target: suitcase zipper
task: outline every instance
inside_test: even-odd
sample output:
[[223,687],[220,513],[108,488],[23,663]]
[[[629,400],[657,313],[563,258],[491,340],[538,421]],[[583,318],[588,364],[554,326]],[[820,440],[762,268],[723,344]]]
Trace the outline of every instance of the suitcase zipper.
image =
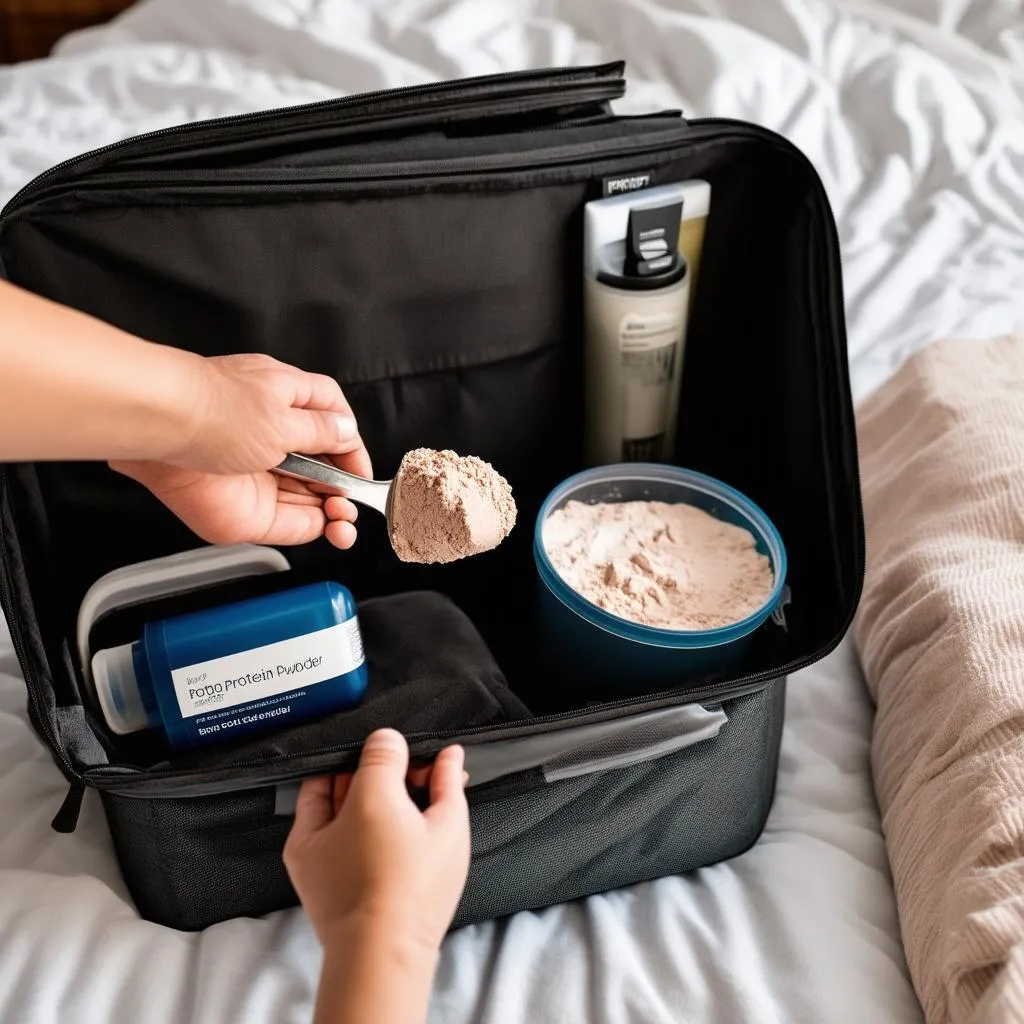
[[[25,674],[29,701],[30,718],[47,741],[51,751],[66,778],[74,784],[80,784],[83,778],[82,774],[71,762],[63,750],[56,735],[43,711],[38,695],[38,681],[30,669],[20,631],[20,624],[8,582],[5,563],[0,558],[0,611],[10,610],[11,614],[5,614],[15,655]],[[0,463],[0,495],[9,489],[8,471],[6,465]]]
[[[449,81],[386,89],[302,104],[176,125],[117,141],[63,161],[44,171],[17,192],[0,213],[0,220],[48,182],[85,163],[121,152],[144,156],[147,151],[167,152],[188,148],[186,141],[177,147],[172,143],[212,131],[229,132],[234,129],[337,113],[341,115],[364,108],[372,115],[375,106],[409,100],[427,100],[450,92],[452,102],[464,102],[467,94],[508,85],[523,84],[523,98],[529,95],[548,96],[555,100],[560,92],[584,91],[586,101],[620,98],[625,93],[624,61],[570,70],[554,69],[509,72],[462,80],[455,86]],[[428,114],[435,111],[410,105],[406,112],[411,116],[417,113]],[[481,114],[485,116],[487,108],[485,98],[479,100]]]
[[[349,742],[303,752],[235,762],[223,767],[199,769],[140,769],[132,766],[112,765],[89,769],[81,776],[84,783],[120,796],[140,798],[180,798],[223,793],[295,781],[315,774],[339,770],[339,764],[312,770],[306,762],[317,759],[355,753],[362,747],[362,742]],[[545,725],[557,723],[568,727],[584,716],[596,714],[595,709],[582,708],[575,711],[534,717],[497,730],[492,726],[414,734],[411,745],[414,760],[428,757],[439,749],[445,740],[481,737],[480,743],[492,738],[507,740],[530,735]],[[757,692],[786,673],[773,670],[723,686],[711,686],[685,691],[686,703],[715,704]],[[666,691],[659,695],[633,698],[601,705],[602,720],[611,720],[620,716],[603,712],[625,710],[642,705],[646,711],[678,705],[681,693]],[[279,765],[283,770],[241,779],[236,777],[239,771]],[[289,770],[283,766],[296,761],[304,761],[305,767]]]
[[[318,748],[310,751],[235,762],[222,768],[204,769],[141,769],[130,766],[103,766],[87,770],[79,778],[96,788],[126,797],[143,798],[180,798],[223,793],[294,781],[317,774],[336,772],[348,764],[312,767],[307,762],[322,758],[354,753],[362,747],[360,741]],[[594,716],[596,721],[611,720],[626,716],[615,714],[637,708],[651,711],[684,703],[714,704],[748,695],[763,689],[770,683],[806,668],[830,654],[840,643],[852,620],[852,614],[839,635],[819,650],[778,668],[757,672],[728,683],[629,698],[602,704],[599,709],[585,708],[531,718],[499,728],[484,726],[458,730],[443,730],[415,734],[411,746],[414,757],[428,757],[448,740],[480,737],[480,743],[492,739],[514,739],[531,734],[543,726],[556,724],[568,727],[586,717]],[[283,766],[296,761],[304,761],[304,767],[241,778],[236,777],[238,772],[268,766]]]
[[[320,167],[254,168],[232,171],[155,171],[137,175],[114,173],[34,188],[29,198],[37,198],[46,193],[57,195],[67,189],[80,193],[94,189],[149,189],[166,194],[186,194],[228,192],[240,193],[249,188],[258,189],[260,194],[298,193],[328,187],[334,192],[366,182],[440,179],[489,173],[561,168],[624,156],[632,159],[677,149],[690,138],[688,122],[679,122],[671,127],[635,136],[582,142],[560,147],[544,147],[519,153],[483,155],[451,159],[431,159],[361,164],[344,164],[328,169]],[[0,227],[23,201],[20,192],[0,213]]]

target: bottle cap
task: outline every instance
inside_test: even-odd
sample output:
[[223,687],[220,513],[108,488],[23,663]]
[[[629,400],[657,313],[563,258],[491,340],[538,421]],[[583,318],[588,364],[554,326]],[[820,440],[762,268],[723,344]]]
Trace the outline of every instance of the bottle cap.
[[128,644],[98,651],[92,658],[92,673],[100,706],[107,724],[113,732],[122,735],[150,728],[160,723],[152,722],[143,702],[134,667],[133,652],[134,644]]
[[687,263],[678,247],[683,204],[681,199],[653,206],[640,192],[635,206],[631,206],[628,213],[625,239],[613,241],[603,246],[597,257],[597,280],[609,286],[632,291],[653,290],[669,287],[678,283],[686,276],[688,269]]
[[627,224],[626,250],[623,271],[628,277],[656,278],[666,284],[680,279],[685,273],[685,266],[678,245],[683,203],[679,201],[656,207],[634,207],[630,209]]

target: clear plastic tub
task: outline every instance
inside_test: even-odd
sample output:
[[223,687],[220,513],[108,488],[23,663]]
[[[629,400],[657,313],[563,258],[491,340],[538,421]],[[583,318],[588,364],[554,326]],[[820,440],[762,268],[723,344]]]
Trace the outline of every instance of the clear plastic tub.
[[[730,672],[741,660],[755,634],[781,603],[788,562],[781,536],[767,515],[743,494],[715,479],[686,469],[660,464],[627,463],[604,466],[582,472],[564,481],[550,493],[539,511],[534,532],[534,556],[539,578],[539,633],[547,666],[560,686],[587,689],[576,696],[589,700],[608,700],[694,683]],[[758,551],[769,557],[775,581],[769,597],[758,611],[737,623],[709,630],[685,631],[644,626],[608,612],[571,589],[553,567],[543,546],[543,528],[546,518],[572,500],[591,504],[642,500],[690,504],[726,522],[743,527],[755,536]]]

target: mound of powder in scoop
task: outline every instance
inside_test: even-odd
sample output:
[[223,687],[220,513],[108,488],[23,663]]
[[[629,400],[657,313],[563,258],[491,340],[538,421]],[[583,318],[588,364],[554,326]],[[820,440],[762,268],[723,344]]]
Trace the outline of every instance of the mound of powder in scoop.
[[510,485],[489,463],[473,456],[460,456],[452,451],[421,448],[411,451],[404,456],[395,479],[391,499],[391,543],[398,557],[406,562],[445,563],[492,549],[501,543],[515,525],[516,509]]
[[592,504],[570,501],[545,521],[542,541],[552,565],[569,586],[587,599],[614,615],[649,626],[678,630],[701,630],[725,626],[742,620],[762,607],[775,584],[769,559],[755,550],[755,538],[747,530],[721,521],[690,505],[640,501]]

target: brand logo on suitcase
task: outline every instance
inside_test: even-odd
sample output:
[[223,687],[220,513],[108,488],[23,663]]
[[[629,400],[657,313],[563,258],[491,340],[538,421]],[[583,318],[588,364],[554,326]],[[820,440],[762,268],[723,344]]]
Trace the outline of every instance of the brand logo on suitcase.
[[653,171],[645,171],[617,177],[607,177],[602,180],[602,195],[611,196],[643,189],[652,184],[653,178]]

